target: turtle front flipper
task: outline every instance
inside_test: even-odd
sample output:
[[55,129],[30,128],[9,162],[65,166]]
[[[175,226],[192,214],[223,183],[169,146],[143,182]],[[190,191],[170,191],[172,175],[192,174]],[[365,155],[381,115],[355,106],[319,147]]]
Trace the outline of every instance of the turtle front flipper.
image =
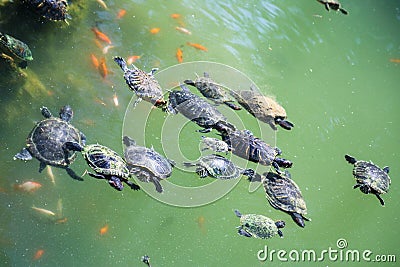
[[249,181],[253,181],[255,176],[257,175],[253,169],[244,169],[246,170],[242,170],[241,173],[243,175],[247,176]]
[[341,8],[338,9],[340,10],[342,14],[348,15],[348,13],[345,9]]
[[275,123],[276,123],[282,127],[283,128],[287,130],[291,130],[294,126],[294,124],[289,121],[279,118],[277,118],[276,120],[275,118]]
[[83,181],[84,179],[78,175],[71,169],[68,167],[65,168],[65,169],[69,176],[74,179],[76,180]]
[[303,221],[310,221],[310,219],[305,217],[298,213],[294,212],[290,214],[292,218],[296,224],[303,228],[305,227],[305,222]]
[[353,157],[351,156],[346,154],[345,157],[346,161],[351,164],[354,164],[358,161]]
[[330,11],[330,6],[328,2],[325,2],[324,4],[327,11]]
[[25,148],[24,148],[12,158],[15,160],[18,159],[26,161],[31,160],[32,160],[32,156],[29,151]]
[[238,234],[246,237],[252,237],[252,234],[248,232],[244,229],[241,227],[239,227],[238,230]]
[[234,110],[239,110],[243,109],[239,106],[231,102],[227,101],[228,102],[222,102],[230,108]]
[[39,173],[40,173],[46,168],[47,164],[45,162],[41,161],[40,164],[39,169]]
[[133,190],[140,190],[140,186],[138,185],[137,185],[131,181],[127,180],[123,181]]
[[161,193],[163,192],[163,188],[161,184],[160,183],[159,179],[155,178],[157,177],[152,177],[152,181],[155,186],[157,192]]
[[192,80],[185,80],[184,83],[191,86],[195,86],[195,82]]
[[384,206],[385,206],[385,202],[384,201],[380,196],[380,194],[375,192],[376,193],[374,193],[376,197],[377,197],[380,202],[381,205]]
[[121,57],[114,57],[114,60],[123,71],[125,72],[129,70],[124,59]]

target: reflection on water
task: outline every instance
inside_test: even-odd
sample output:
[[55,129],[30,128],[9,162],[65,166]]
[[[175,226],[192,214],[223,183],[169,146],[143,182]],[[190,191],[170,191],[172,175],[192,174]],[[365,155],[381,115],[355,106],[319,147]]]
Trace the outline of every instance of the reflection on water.
[[[363,1],[362,5],[341,0],[349,15],[324,10],[323,6],[315,1],[185,1],[181,2],[137,1],[106,1],[107,10],[96,1],[71,1],[71,19],[68,26],[65,22],[46,22],[18,5],[18,1],[6,2],[0,6],[0,30],[27,43],[32,51],[34,59],[22,73],[12,71],[1,62],[0,91],[1,132],[0,217],[0,266],[121,266],[144,265],[140,262],[142,255],[149,255],[153,266],[218,265],[223,263],[240,266],[257,264],[257,252],[263,248],[292,250],[335,248],[336,240],[346,238],[349,249],[369,249],[375,254],[398,254],[399,196],[396,180],[400,130],[398,100],[400,7],[397,1]],[[157,66],[162,71],[177,63],[176,52],[179,47],[182,51],[183,62],[210,61],[226,64],[246,74],[263,92],[276,98],[285,108],[295,126],[292,131],[277,130],[276,143],[287,158],[293,161],[292,175],[302,190],[312,220],[303,230],[296,226],[287,215],[270,207],[261,188],[250,193],[248,181],[242,180],[228,193],[216,202],[198,208],[179,208],[164,204],[147,195],[144,191],[115,191],[104,181],[85,176],[83,182],[71,180],[64,171],[56,168],[38,174],[38,161],[13,161],[13,157],[24,145],[25,139],[35,123],[41,119],[40,107],[46,106],[53,111],[69,103],[74,110],[73,124],[88,136],[88,143],[101,143],[122,154],[121,139],[125,113],[133,95],[124,82],[120,68],[111,60],[115,56],[141,56],[134,63],[145,71]],[[352,189],[355,181],[344,157],[348,153],[359,159],[370,160],[380,166],[390,165],[393,183],[385,199],[386,207],[382,208],[374,197]],[[233,212],[234,208],[246,213],[256,213],[287,221],[284,239],[256,240],[237,235],[237,219]],[[187,124],[178,139],[183,156],[195,160],[200,154],[198,144],[200,140],[195,124]],[[159,135],[167,116],[152,110],[145,136],[147,144],[162,152],[164,143]],[[172,179],[197,185],[201,183],[196,173],[174,171]],[[15,191],[13,186],[27,181],[38,182],[43,186],[32,193]],[[97,42],[92,27],[96,27],[109,37],[114,47],[103,53],[106,42]],[[103,77],[92,63],[91,54],[103,60],[109,74]],[[32,206],[63,214],[55,220],[36,213]],[[257,121],[241,110],[237,115],[252,131]],[[72,168],[82,174],[86,168],[83,158],[78,158]],[[135,111],[147,114],[149,106],[141,102]],[[209,51],[204,51],[188,46],[187,42],[202,44]],[[176,31],[176,25],[191,31],[191,35]],[[121,8],[127,11],[123,17],[116,18]],[[173,13],[181,15],[180,21],[170,17]],[[151,28],[161,28],[157,34],[150,34]],[[138,122],[131,120],[129,126],[134,130]],[[138,131],[134,135],[141,136],[144,132]]]

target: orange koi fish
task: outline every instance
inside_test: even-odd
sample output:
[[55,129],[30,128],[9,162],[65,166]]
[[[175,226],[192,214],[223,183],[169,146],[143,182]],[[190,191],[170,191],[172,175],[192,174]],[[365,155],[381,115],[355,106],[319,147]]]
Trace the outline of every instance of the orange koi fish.
[[170,18],[177,19],[181,17],[181,15],[177,13],[174,13],[170,15],[172,17]]
[[150,33],[153,34],[157,34],[160,30],[160,28],[152,28],[151,30],[150,28]]
[[119,10],[117,14],[117,19],[120,19],[126,15],[126,10],[124,9],[119,9]]
[[100,40],[109,44],[111,44],[111,41],[109,37],[104,33],[100,31],[95,27],[91,28],[91,29],[95,34],[96,38]]
[[98,69],[100,74],[103,78],[107,78],[106,77],[109,73],[108,69],[106,65],[105,58],[103,57],[99,60],[99,64]]
[[90,54],[91,60],[92,63],[95,68],[98,69],[99,65],[99,61],[97,57],[93,54]]
[[42,249],[40,249],[36,251],[33,257],[33,260],[38,260],[43,256],[45,251]]
[[199,50],[206,51],[207,51],[209,50],[205,47],[199,44],[195,43],[187,42],[187,45],[191,46]]
[[62,218],[58,219],[54,222],[57,224],[63,224],[67,222],[68,221],[67,217]]
[[127,59],[127,64],[129,65],[133,64],[137,60],[141,58],[141,56],[135,55],[131,55],[133,56],[129,56]]
[[104,226],[100,228],[99,233],[100,231],[100,235],[103,235],[107,233],[109,228],[108,224],[105,224]]
[[183,51],[179,48],[178,48],[176,53],[176,57],[179,63],[182,63],[183,61]]
[[181,27],[177,26],[176,28],[175,26],[175,29],[185,34],[191,35],[192,34],[188,29]]
[[400,63],[400,59],[393,58],[389,60],[391,61],[389,62]]
[[13,189],[25,192],[27,192],[31,193],[39,189],[39,188],[43,186],[39,183],[31,181],[28,181],[21,184],[15,184]]

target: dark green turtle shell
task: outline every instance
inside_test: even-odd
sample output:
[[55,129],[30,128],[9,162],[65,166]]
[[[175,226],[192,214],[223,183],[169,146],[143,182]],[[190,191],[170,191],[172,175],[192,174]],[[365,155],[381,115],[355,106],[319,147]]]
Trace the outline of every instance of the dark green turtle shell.
[[196,164],[199,166],[206,169],[209,175],[215,178],[225,180],[230,179],[234,179],[240,176],[241,172],[239,170],[234,164],[234,163],[224,157],[218,155],[210,154],[212,155],[207,155],[200,158],[199,162]]
[[130,173],[127,167],[125,160],[114,151],[107,147],[102,145],[96,144],[92,144],[84,147],[82,152],[85,159],[90,167],[97,173],[105,175],[110,175],[127,179],[130,177]]
[[386,172],[373,163],[371,162],[359,160],[354,163],[353,174],[358,184],[364,184],[368,186],[374,190],[379,194],[383,194],[388,192],[390,183],[391,185],[391,180],[387,172]]
[[252,237],[263,239],[267,239],[272,237],[278,235],[278,228],[273,220],[265,216],[256,214],[245,214],[240,217],[240,222],[241,226],[240,227],[248,233],[252,235]]
[[21,41],[11,36],[4,33],[0,33],[0,47],[2,51],[10,56],[15,57],[20,60],[23,61],[29,61],[33,60],[32,54],[31,51],[27,45]]
[[49,20],[56,21],[66,21],[66,20],[71,18],[69,14],[68,13],[68,4],[66,0],[23,0],[22,2],[33,11],[40,15],[41,16]]

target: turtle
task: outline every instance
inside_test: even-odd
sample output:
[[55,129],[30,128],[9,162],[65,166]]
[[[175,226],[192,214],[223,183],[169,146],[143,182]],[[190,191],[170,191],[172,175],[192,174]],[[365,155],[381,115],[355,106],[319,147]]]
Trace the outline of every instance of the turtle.
[[238,156],[247,160],[267,166],[273,166],[277,172],[281,172],[280,171],[279,167],[288,168],[292,167],[292,162],[288,160],[278,157],[278,156],[282,154],[281,150],[277,147],[273,147],[253,135],[251,131],[245,129],[245,130],[228,131],[225,129],[219,129],[222,137],[222,140],[226,142],[231,149],[232,153]]
[[285,227],[285,221],[281,220],[275,221],[275,222],[271,219],[265,216],[256,214],[248,214],[242,215],[238,210],[234,210],[235,215],[240,218],[240,224],[242,224],[238,227],[238,234],[247,237],[251,237],[263,239],[268,239],[278,235],[282,238],[283,236],[281,229]]
[[213,150],[215,152],[223,152],[227,153],[231,150],[227,143],[223,141],[216,138],[202,136],[202,138],[201,142],[203,146],[202,151],[209,149]]
[[137,95],[138,99],[134,103],[135,107],[142,99],[151,103],[155,106],[160,108],[165,109],[167,105],[167,101],[164,100],[163,95],[162,89],[160,85],[156,79],[155,80],[154,73],[159,69],[154,68],[148,73],[147,73],[133,65],[133,69],[129,69],[125,60],[121,57],[116,56],[118,57],[114,57],[114,61],[117,63],[124,73],[124,78],[127,84],[132,91]]
[[65,21],[68,25],[68,23],[67,19],[71,19],[71,17],[68,13],[68,4],[66,0],[23,0],[22,2],[32,10],[44,18],[53,21]]
[[195,123],[204,129],[198,131],[204,133],[210,132],[213,128],[218,129],[227,129],[234,130],[237,128],[228,122],[225,116],[220,112],[212,105],[197,95],[192,93],[187,87],[182,84],[181,86],[182,90],[172,90],[169,94],[169,100],[168,111],[173,114],[177,114],[179,112],[187,118]]
[[305,221],[310,221],[310,219],[306,217],[307,211],[306,203],[298,186],[291,178],[290,173],[286,171],[286,172],[278,174],[272,172],[264,173],[263,180],[263,185],[266,193],[266,197],[270,204],[273,208],[278,209],[290,214],[295,223],[301,227],[305,227]]
[[150,257],[147,255],[145,255],[141,257],[141,261],[147,265],[149,267],[151,267],[150,261]]
[[84,180],[68,167],[76,159],[76,152],[69,150],[66,146],[66,142],[75,142],[81,145],[85,145],[86,141],[85,135],[72,125],[70,122],[73,116],[73,110],[68,104],[60,109],[59,117],[53,117],[50,111],[47,107],[41,107],[41,113],[46,118],[37,123],[29,134],[26,141],[26,147],[14,156],[14,160],[17,159],[28,161],[34,157],[40,161],[39,173],[48,165],[66,169],[67,173],[73,178],[77,180]]
[[98,144],[91,144],[84,146],[78,143],[74,142],[67,142],[66,145],[68,149],[81,152],[84,158],[89,166],[95,173],[88,172],[89,175],[95,178],[100,179],[106,179],[111,186],[118,191],[122,191],[124,187],[122,182],[125,182],[131,189],[139,191],[140,187],[129,180],[131,175],[126,163],[124,159],[111,149],[105,146]]
[[367,194],[371,193],[375,195],[383,207],[385,204],[384,200],[380,196],[380,195],[388,192],[391,180],[388,174],[389,172],[389,167],[387,166],[382,169],[370,161],[370,162],[367,161],[357,160],[353,157],[349,155],[344,155],[347,162],[354,165],[353,171],[353,175],[355,178],[357,183],[353,187],[354,189],[359,188],[362,193]]
[[242,174],[248,176],[250,180],[254,174],[254,170],[250,169],[243,169],[236,166],[233,162],[222,156],[214,154],[210,154],[202,157],[195,163],[184,162],[184,166],[189,167],[193,166],[197,166],[196,173],[202,178],[209,176],[219,179],[223,180],[234,179],[238,177]]
[[343,14],[347,15],[349,13],[344,9],[342,8],[340,2],[336,0],[316,0],[320,3],[324,5],[327,11],[333,10],[336,11],[340,10]]
[[163,192],[163,188],[160,183],[160,180],[168,178],[172,172],[172,167],[176,164],[171,160],[167,159],[158,153],[152,148],[149,148],[136,145],[136,142],[128,136],[123,136],[123,142],[126,147],[124,153],[127,164],[131,174],[135,175],[140,181],[145,182],[152,182],[155,186],[157,192],[161,193]]
[[286,120],[287,114],[284,108],[276,102],[273,98],[265,96],[255,91],[253,87],[250,87],[250,90],[243,90],[237,91],[231,90],[231,95],[237,100],[239,104],[243,107],[252,115],[259,120],[266,123],[270,125],[273,130],[277,130],[276,125],[280,125],[283,129],[290,130],[294,127],[294,124]]
[[204,72],[204,77],[197,77],[194,81],[189,79],[184,81],[185,84],[193,86],[197,88],[203,96],[213,101],[214,103],[219,104],[223,103],[229,107],[234,110],[240,110],[241,107],[231,102],[235,101],[231,98],[230,98],[226,90],[221,86],[216,83],[212,80],[207,72]]
[[31,61],[33,60],[32,53],[27,44],[7,34],[3,33],[0,32],[0,50],[2,51],[1,56],[2,57],[11,61],[11,62],[15,61],[18,65],[18,66],[22,68],[26,68],[27,66],[27,61]]

